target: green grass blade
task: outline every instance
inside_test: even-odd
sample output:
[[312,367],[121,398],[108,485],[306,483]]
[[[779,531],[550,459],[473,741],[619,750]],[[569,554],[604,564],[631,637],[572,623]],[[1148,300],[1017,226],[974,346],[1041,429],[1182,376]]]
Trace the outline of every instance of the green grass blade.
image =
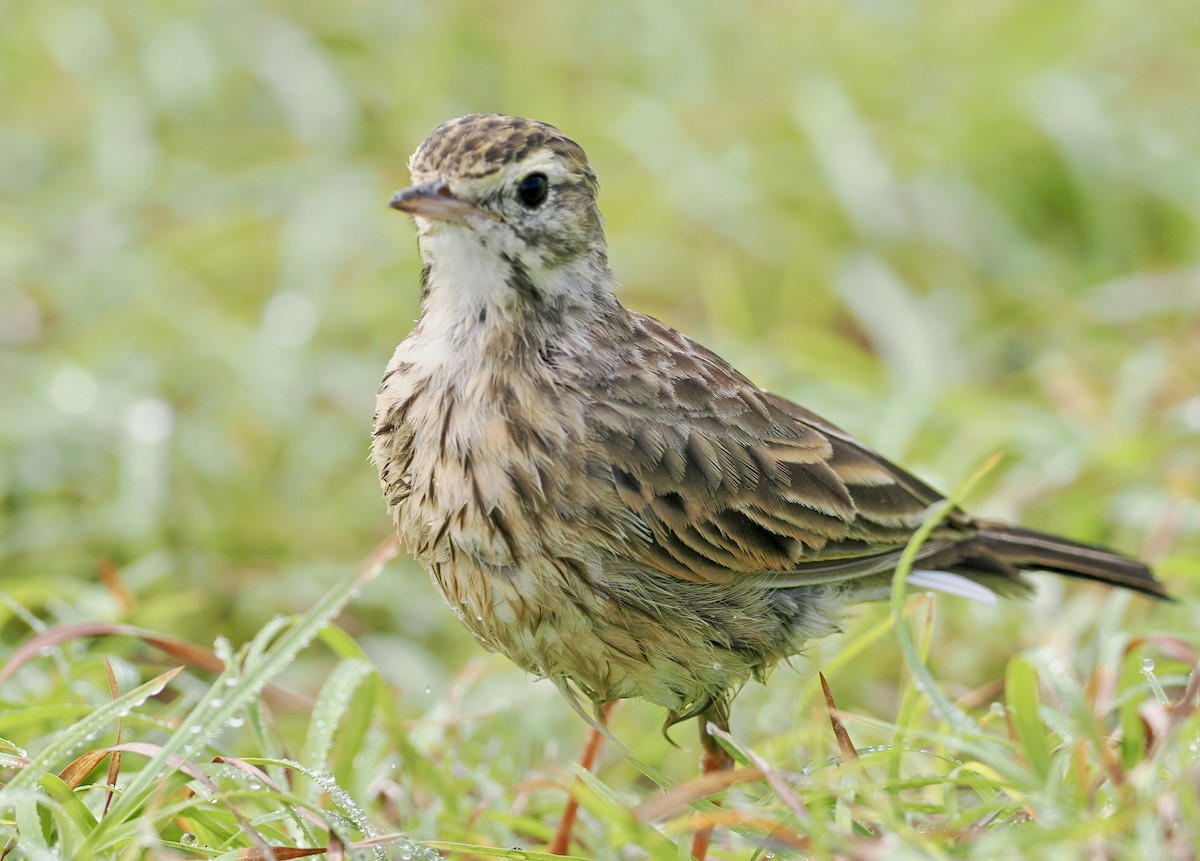
[[89,836],[86,848],[102,848],[111,830],[129,817],[150,798],[162,774],[172,769],[171,760],[175,757],[190,759],[237,714],[255,700],[267,682],[289,666],[297,655],[365,584],[376,575],[396,552],[396,543],[389,540],[321,598],[307,613],[295,620],[270,647],[264,648],[258,637],[249,650],[252,655],[261,651],[261,659],[249,660],[239,676],[232,660],[228,661],[226,670],[172,735],[164,743],[161,750],[130,782],[107,816]]
[[57,804],[57,809],[77,833],[77,840],[69,841],[67,847],[73,846],[96,827],[97,821],[95,817],[71,787],[55,774],[42,774],[38,784]]
[[[329,756],[334,742],[334,734],[354,700],[354,695],[361,684],[375,671],[372,665],[359,659],[350,659],[340,662],[326,680],[312,712],[301,760],[306,767],[316,772],[328,771]],[[311,801],[315,799],[321,788],[308,781],[306,788],[297,787],[299,793]]]
[[1014,728],[1025,757],[1039,780],[1044,783],[1051,768],[1051,751],[1047,742],[1046,729],[1039,716],[1038,676],[1033,665],[1023,657],[1017,656],[1010,661],[1005,675],[1005,695]]
[[912,570],[921,547],[935,529],[955,507],[958,500],[967,495],[976,483],[993,468],[1000,458],[994,454],[980,466],[954,494],[931,507],[924,521],[914,534],[905,548],[892,581],[890,601],[891,612],[895,620],[895,632],[903,655],[912,674],[915,686],[927,699],[934,710],[958,735],[975,736],[983,735],[981,728],[944,694],[934,679],[928,667],[921,658],[910,629],[903,617],[907,579]]

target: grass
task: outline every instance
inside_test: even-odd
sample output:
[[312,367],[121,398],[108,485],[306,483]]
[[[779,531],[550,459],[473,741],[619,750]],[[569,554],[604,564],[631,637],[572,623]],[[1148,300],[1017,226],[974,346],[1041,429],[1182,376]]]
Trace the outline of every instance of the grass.
[[[772,3],[508,3],[503,18],[471,0],[294,4],[254,0],[17,3],[7,4],[0,44],[0,659],[15,670],[0,687],[1,822],[9,858],[253,857],[265,844],[402,858],[410,843],[339,849],[401,833],[448,854],[484,856],[545,845],[569,788],[584,800],[576,851],[597,858],[678,857],[706,816],[718,821],[716,857],[1192,858],[1197,840],[1196,597],[1200,574],[1200,325],[1195,248],[1200,247],[1194,83],[1200,75],[1193,0],[1138,6],[1100,0]],[[621,298],[713,346],[759,383],[815,409],[936,485],[952,488],[985,451],[1006,453],[972,494],[975,511],[1141,554],[1181,600],[1170,606],[1044,578],[1033,602],[992,607],[916,597],[860,609],[837,634],[738,696],[729,743],[743,767],[729,787],[696,782],[693,729],[663,741],[655,708],[627,702],[612,717],[615,736],[594,778],[571,771],[585,729],[553,689],[480,652],[409,559],[398,558],[335,615],[357,561],[390,532],[365,452],[374,391],[388,355],[418,312],[417,260],[410,226],[385,207],[413,148],[434,124],[470,110],[500,110],[552,121],[581,142],[597,168]]]
[[[213,650],[135,629],[76,626],[45,627],[17,650],[0,676],[20,699],[0,716],[6,784],[0,791],[0,843],[3,857],[94,859],[156,857],[255,859],[312,857],[438,858],[439,854],[522,859],[552,858],[536,849],[549,838],[568,781],[535,777],[509,758],[488,762],[511,740],[493,733],[496,715],[445,714],[442,702],[425,715],[410,715],[361,648],[332,622],[396,552],[389,540],[300,617],[278,617],[238,650],[219,638]],[[740,767],[726,774],[676,781],[637,758],[638,738],[621,755],[646,781],[640,786],[615,785],[583,771],[571,786],[588,815],[580,827],[583,857],[682,858],[691,830],[713,824],[721,829],[711,857],[820,857],[1053,858],[1186,858],[1200,839],[1200,667],[1194,638],[1165,634],[1137,637],[1100,624],[1084,660],[1042,647],[1011,657],[1003,678],[953,699],[929,671],[935,643],[933,595],[906,596],[898,585],[885,616],[851,634],[818,677],[828,725],[799,721],[794,731],[760,739],[753,750],[735,735],[719,736]],[[905,659],[899,706],[893,719],[841,710],[834,692],[846,668],[894,639]],[[270,685],[318,641],[334,660],[316,697]],[[114,635],[144,647],[120,659],[126,678],[152,677],[122,694],[115,670]],[[818,706],[812,682],[793,700],[798,715]],[[1101,619],[1116,627],[1128,598],[1114,595]],[[162,657],[184,662],[160,673]],[[915,557],[903,560],[898,584]]]

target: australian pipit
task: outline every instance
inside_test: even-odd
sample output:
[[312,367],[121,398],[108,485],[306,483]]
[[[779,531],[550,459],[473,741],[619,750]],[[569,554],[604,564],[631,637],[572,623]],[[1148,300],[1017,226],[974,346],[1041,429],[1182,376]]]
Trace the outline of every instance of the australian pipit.
[[[550,125],[518,118],[478,113],[436,127],[409,161],[413,184],[393,197],[390,205],[415,216],[422,261],[422,315],[389,364],[378,395],[373,450],[386,501],[404,543],[421,562],[450,606],[484,645],[598,705],[640,696],[667,709],[669,724],[693,716],[725,726],[732,692],[837,626],[847,604],[886,597],[901,551],[941,494],[810,411],[763,390],[716,355],[673,329],[619,304],[597,201],[597,179],[581,147]],[[1031,590],[1021,571],[1039,568],[1165,597],[1165,590],[1145,565],[1109,551],[971,516],[954,508],[921,548],[912,585],[1017,597]]]

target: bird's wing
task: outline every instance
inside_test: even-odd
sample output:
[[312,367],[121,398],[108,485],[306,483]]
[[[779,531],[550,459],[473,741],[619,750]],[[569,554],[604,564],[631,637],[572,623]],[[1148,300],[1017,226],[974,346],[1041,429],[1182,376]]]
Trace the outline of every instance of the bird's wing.
[[[589,415],[594,469],[602,476],[606,466],[618,498],[647,527],[630,552],[638,563],[690,581],[723,583],[745,574],[770,574],[781,587],[868,577],[894,570],[903,548],[940,494],[813,413],[756,387],[718,356],[657,321],[638,315],[634,355],[621,367],[606,374],[605,391],[595,393]],[[923,547],[923,557],[935,556],[974,534],[973,521],[956,509]]]

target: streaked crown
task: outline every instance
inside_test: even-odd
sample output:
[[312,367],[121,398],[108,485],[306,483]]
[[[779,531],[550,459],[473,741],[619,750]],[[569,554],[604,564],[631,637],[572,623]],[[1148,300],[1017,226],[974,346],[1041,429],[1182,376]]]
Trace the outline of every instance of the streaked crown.
[[464,116],[443,123],[434,129],[411,157],[409,167],[415,182],[433,176],[465,178],[481,178],[502,170],[508,165],[521,162],[542,149],[551,153],[567,165],[596,191],[596,178],[582,147],[551,125],[534,120],[496,114],[479,113]]

